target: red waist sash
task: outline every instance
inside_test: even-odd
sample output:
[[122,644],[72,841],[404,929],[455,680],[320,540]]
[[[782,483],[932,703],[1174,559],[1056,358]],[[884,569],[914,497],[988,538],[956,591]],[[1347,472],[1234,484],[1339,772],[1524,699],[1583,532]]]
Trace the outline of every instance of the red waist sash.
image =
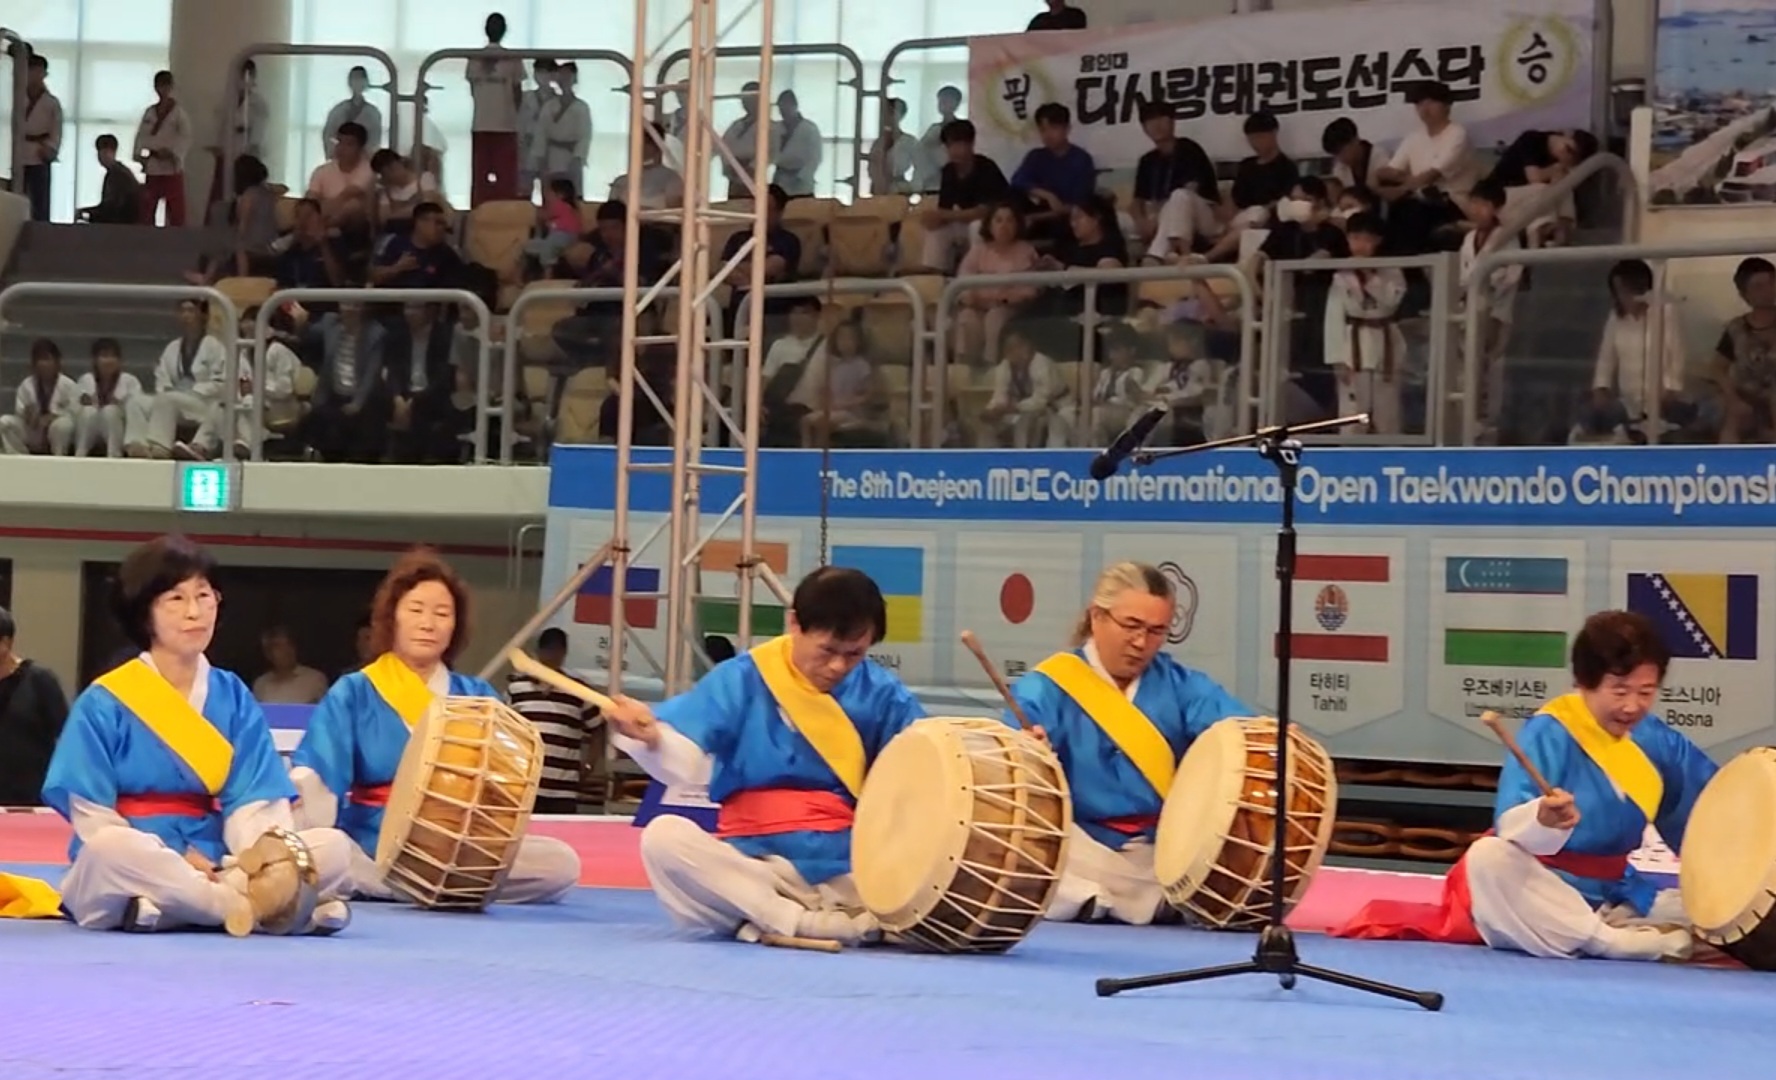
[[[1485,944],[1473,920],[1465,855],[1446,875],[1442,897],[1436,905],[1379,899],[1364,906],[1347,924],[1332,931],[1332,936],[1364,939],[1417,940],[1457,944]],[[1603,855],[1565,851],[1537,858],[1544,866],[1579,877],[1618,882],[1628,871],[1628,855]]]
[[381,808],[387,806],[390,796],[391,784],[381,784],[379,785],[354,785],[348,793],[349,801],[356,805]]
[[1097,824],[1118,833],[1129,836],[1138,836],[1152,829],[1156,828],[1159,820],[1158,815],[1131,815],[1100,820]]
[[723,838],[776,835],[798,831],[839,832],[852,828],[855,815],[854,807],[841,795],[828,791],[768,788],[743,791],[730,796],[721,803],[716,836]]
[[191,793],[144,793],[118,796],[115,805],[116,812],[127,819],[156,816],[177,816],[195,818],[206,817],[219,809],[216,801],[211,795]]

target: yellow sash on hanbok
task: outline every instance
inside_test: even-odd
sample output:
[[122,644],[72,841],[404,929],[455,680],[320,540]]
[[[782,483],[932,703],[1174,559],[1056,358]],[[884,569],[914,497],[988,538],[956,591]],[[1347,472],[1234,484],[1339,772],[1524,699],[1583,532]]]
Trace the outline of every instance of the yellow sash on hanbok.
[[1034,670],[1048,677],[1092,719],[1130,760],[1163,800],[1169,791],[1176,768],[1175,755],[1169,743],[1154,723],[1119,690],[1076,653],[1056,653],[1038,664]]
[[862,740],[854,724],[833,696],[818,691],[790,662],[791,637],[781,636],[754,647],[749,653],[777,704],[855,799],[861,793],[866,770],[866,756]]
[[95,683],[110,693],[145,725],[181,760],[193,770],[209,795],[217,795],[221,790],[231,770],[233,751],[232,743],[159,673],[139,658],[127,662],[99,677]]
[[62,918],[61,895],[47,882],[37,879],[4,873],[0,873],[0,918],[30,919],[35,918]]
[[1541,710],[1558,721],[1583,751],[1643,813],[1650,823],[1656,816],[1663,796],[1663,780],[1656,767],[1631,737],[1616,737],[1601,726],[1578,693],[1569,693],[1547,703]]
[[435,700],[435,696],[425,681],[404,662],[391,653],[385,653],[364,668],[363,672],[384,702],[411,728],[423,718]]

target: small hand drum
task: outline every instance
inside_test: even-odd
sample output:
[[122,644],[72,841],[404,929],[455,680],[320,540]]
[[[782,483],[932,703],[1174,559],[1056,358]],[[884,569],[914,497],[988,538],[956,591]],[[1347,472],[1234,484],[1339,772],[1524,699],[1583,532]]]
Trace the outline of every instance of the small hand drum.
[[495,698],[451,697],[436,701],[412,733],[393,782],[376,853],[378,866],[390,887],[425,908],[482,910],[491,900],[511,869],[529,820],[540,783],[544,747],[532,724]]
[[1017,945],[1044,916],[1065,862],[1072,819],[1070,796],[1060,761],[1048,747],[997,720],[975,718],[930,718],[916,722],[893,739],[872,766],[857,808],[852,843],[854,875],[859,898],[887,932],[913,948],[942,953],[1002,953]]
[[[1271,869],[1277,805],[1277,722],[1271,718],[1225,718],[1195,740],[1182,759],[1163,807],[1155,842],[1155,872],[1169,902],[1211,928],[1241,930],[1261,928],[1268,921],[1271,896]],[[1323,860],[1336,828],[1337,784],[1333,763],[1325,750],[1299,727],[1291,724],[1286,792],[1285,911],[1299,901]]]
[[1756,971],[1776,971],[1776,872],[1776,748],[1757,746],[1731,759],[1711,780],[1696,801],[1682,839],[1679,878],[1683,906],[1697,937]]
[[237,857],[237,866],[248,876],[246,893],[253,915],[253,922],[231,916],[224,926],[232,936],[247,936],[256,927],[264,933],[280,936],[308,932],[319,900],[318,872],[309,847],[299,836],[280,827],[269,830]]

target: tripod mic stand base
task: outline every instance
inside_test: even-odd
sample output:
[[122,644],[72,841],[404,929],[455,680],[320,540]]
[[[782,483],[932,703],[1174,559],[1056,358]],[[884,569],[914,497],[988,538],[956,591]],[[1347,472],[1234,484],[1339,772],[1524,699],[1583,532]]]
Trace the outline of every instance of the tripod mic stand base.
[[1283,989],[1294,989],[1298,976],[1415,1004],[1428,1011],[1440,1011],[1445,999],[1440,992],[1412,990],[1300,962],[1291,930],[1285,926],[1268,926],[1261,932],[1253,959],[1246,962],[1122,979],[1112,978],[1099,979],[1096,984],[1097,997],[1110,997],[1126,990],[1140,990],[1238,975],[1259,974],[1275,975]]

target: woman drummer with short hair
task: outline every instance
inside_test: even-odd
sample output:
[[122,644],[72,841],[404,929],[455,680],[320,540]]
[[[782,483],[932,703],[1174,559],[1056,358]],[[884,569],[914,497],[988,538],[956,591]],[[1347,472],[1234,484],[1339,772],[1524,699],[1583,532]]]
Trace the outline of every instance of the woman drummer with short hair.
[[[249,897],[248,876],[234,860],[276,830],[295,831],[290,801],[296,793],[283,767],[261,708],[239,677],[210,665],[204,654],[215,633],[221,597],[212,581],[215,563],[203,549],[179,537],[161,537],[138,548],[123,561],[115,582],[111,606],[124,634],[141,653],[98,678],[75,700],[50,764],[43,793],[45,801],[73,824],[72,865],[62,883],[62,906],[81,927],[146,932],[182,926],[252,928],[260,917]],[[314,859],[320,897],[306,933],[334,933],[350,920],[343,900],[351,846],[343,833],[320,827],[295,834]]]
[[1672,655],[1652,620],[1635,612],[1605,611],[1589,617],[1570,647],[1574,690],[1549,702],[1526,721],[1515,739],[1526,758],[1552,790],[1547,795],[1514,755],[1506,756],[1499,779],[1493,832],[1475,842],[1446,879],[1442,901],[1434,905],[1372,901],[1337,936],[1482,944],[1546,957],[1673,960],[1689,958],[1694,944],[1679,889],[1663,889],[1632,866],[1627,857],[1642,846],[1649,823],[1672,850],[1680,853],[1692,808],[1719,768],[1695,743],[1653,713]]
[[[339,678],[319,704],[293,757],[291,776],[302,796],[298,811],[308,822],[337,824],[352,838],[351,883],[359,897],[388,900],[397,896],[376,866],[375,855],[393,780],[413,730],[436,701],[445,697],[501,697],[485,680],[450,670],[468,640],[471,598],[467,586],[449,565],[429,549],[416,549],[399,559],[379,586],[371,609],[371,648],[377,657],[360,670]],[[578,883],[581,860],[572,848],[558,839],[531,835],[522,838],[513,866],[494,899],[510,903],[555,902]]]
[[1155,566],[1125,560],[1104,569],[1074,632],[1072,649],[1052,656],[1013,684],[1012,693],[1030,722],[1042,730],[1065,769],[1073,801],[1074,823],[1066,868],[1048,911],[1049,919],[1087,921],[1109,919],[1139,925],[1175,919],[1155,875],[1153,843],[1161,810],[1179,761],[1194,739],[1222,719],[1255,714],[1205,673],[1185,667],[1162,651],[1173,621],[1177,596],[1172,582]]

